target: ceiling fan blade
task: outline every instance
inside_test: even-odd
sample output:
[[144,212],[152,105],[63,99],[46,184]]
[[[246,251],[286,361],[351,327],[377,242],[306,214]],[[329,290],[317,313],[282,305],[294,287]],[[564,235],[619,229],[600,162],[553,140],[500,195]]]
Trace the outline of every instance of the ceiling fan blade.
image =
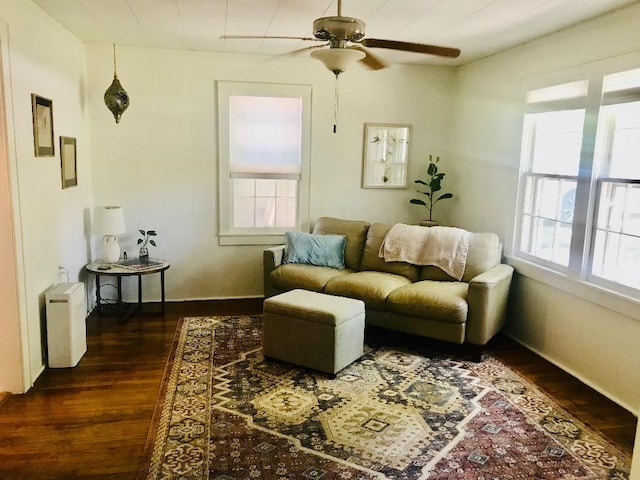
[[456,48],[445,47],[416,43],[397,41],[366,38],[359,43],[366,47],[379,48],[383,48],[404,51],[428,54],[454,58],[460,56],[460,50]]
[[373,54],[370,50],[365,48],[362,45],[356,44],[348,48],[358,49],[364,52],[366,56],[359,61],[368,68],[374,70],[379,70],[387,67],[388,65],[381,60],[378,56]]
[[316,38],[304,37],[278,36],[262,36],[240,35],[222,35],[218,38],[223,39],[286,39],[290,40],[313,41],[321,41]]

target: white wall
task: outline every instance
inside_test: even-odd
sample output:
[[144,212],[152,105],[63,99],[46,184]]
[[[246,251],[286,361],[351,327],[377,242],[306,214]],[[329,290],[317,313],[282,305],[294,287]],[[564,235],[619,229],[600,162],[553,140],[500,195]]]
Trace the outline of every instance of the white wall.
[[[640,65],[640,4],[460,68],[452,137],[455,189],[465,194],[453,211],[453,222],[471,230],[485,229],[497,232],[505,242],[508,251],[512,232],[517,190],[522,120],[522,84],[532,77],[555,74],[572,67],[590,68],[590,63],[617,56],[631,64]],[[520,274],[514,283],[512,308],[506,330],[515,338],[596,388],[633,412],[640,403],[640,357],[637,346],[640,335],[640,321],[552,287]]]
[[[254,56],[139,48],[117,47],[117,72],[121,83],[130,96],[130,105],[118,125],[103,103],[103,93],[112,81],[112,47],[108,45],[87,45],[95,205],[114,204],[124,208],[128,233],[120,238],[121,249],[136,256],[137,229],[156,229],[158,248],[151,247],[150,255],[163,257],[172,264],[166,278],[168,300],[262,296],[262,246],[218,246],[218,237],[216,80],[312,84],[312,135],[310,213],[311,221],[323,215],[383,222],[417,221],[423,213],[409,202],[414,190],[360,189],[364,122],[413,124],[409,179],[417,178],[428,152],[446,155],[449,138],[454,70],[448,67],[397,67],[375,72],[356,65],[340,77],[339,130],[333,135],[334,76],[321,63],[307,57],[276,60]],[[149,278],[145,287],[145,299],[159,299],[158,279]]]
[[[5,99],[14,114],[6,122],[14,142],[9,151],[9,170],[12,180],[11,196],[17,237],[19,241],[18,257],[15,261],[24,305],[21,313],[20,332],[25,352],[26,388],[44,368],[43,345],[46,341],[44,334],[44,292],[58,281],[59,265],[69,270],[69,281],[78,281],[88,258],[87,214],[92,204],[90,141],[87,111],[87,84],[84,45],[32,3],[19,0],[3,0],[0,20],[8,26],[8,51],[9,69],[4,71],[9,96]],[[35,157],[32,126],[31,93],[53,100],[53,116],[55,157]],[[78,187],[61,190],[59,135],[77,137]],[[4,387],[0,377],[0,391]],[[11,365],[18,370],[20,365]]]

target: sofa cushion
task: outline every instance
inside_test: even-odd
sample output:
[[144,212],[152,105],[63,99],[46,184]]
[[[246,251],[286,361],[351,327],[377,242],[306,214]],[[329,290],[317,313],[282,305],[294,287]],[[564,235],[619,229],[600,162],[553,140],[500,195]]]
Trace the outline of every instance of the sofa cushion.
[[385,262],[383,258],[379,257],[380,247],[387,233],[392,226],[376,223],[370,226],[367,236],[360,268],[361,271],[372,271],[385,272],[403,276],[412,281],[417,281],[419,278],[419,267],[405,262]]
[[345,246],[345,235],[319,235],[290,231],[285,233],[286,244],[283,263],[295,263],[329,267],[340,269],[345,268],[344,258]]
[[333,278],[329,280],[324,290],[324,293],[349,297],[361,300],[365,302],[367,308],[371,308],[379,310],[385,310],[387,296],[396,289],[411,283],[405,276],[386,273],[369,271],[361,271]]
[[369,222],[350,220],[345,220],[329,217],[321,217],[315,223],[312,234],[328,234],[343,235],[346,237],[345,254],[345,264],[347,268],[354,270],[359,270],[363,251],[369,226]]
[[[492,268],[500,262],[501,250],[501,245],[497,234],[488,232],[484,233],[470,233],[465,270],[462,280],[464,282],[468,282],[476,276]],[[420,280],[451,281],[456,281],[456,280],[435,266],[423,266],[420,272]]]
[[284,290],[290,290],[299,288],[318,292],[322,292],[330,279],[350,273],[350,270],[340,270],[328,267],[316,266],[300,264],[282,264],[272,271],[270,275],[271,281],[274,287]]
[[391,292],[387,299],[387,310],[395,313],[454,323],[464,323],[467,318],[468,307],[466,299],[468,291],[468,283],[462,282],[449,282],[424,280],[397,289]]

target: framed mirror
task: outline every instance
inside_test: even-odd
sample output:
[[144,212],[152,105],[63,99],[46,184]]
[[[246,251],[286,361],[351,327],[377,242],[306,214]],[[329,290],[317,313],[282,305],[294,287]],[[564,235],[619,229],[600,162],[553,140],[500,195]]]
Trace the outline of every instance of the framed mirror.
[[411,131],[411,125],[366,123],[364,127],[364,147],[362,179],[362,188],[407,188],[407,178],[409,155],[409,146]]

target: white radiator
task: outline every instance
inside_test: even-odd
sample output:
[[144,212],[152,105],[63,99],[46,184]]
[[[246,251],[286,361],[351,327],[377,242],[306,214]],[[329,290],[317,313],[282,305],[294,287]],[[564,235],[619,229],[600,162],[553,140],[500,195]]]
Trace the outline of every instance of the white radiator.
[[56,368],[75,367],[87,350],[86,339],[86,314],[85,291],[83,283],[61,283],[50,289],[46,294],[47,339],[48,359],[49,368]]

